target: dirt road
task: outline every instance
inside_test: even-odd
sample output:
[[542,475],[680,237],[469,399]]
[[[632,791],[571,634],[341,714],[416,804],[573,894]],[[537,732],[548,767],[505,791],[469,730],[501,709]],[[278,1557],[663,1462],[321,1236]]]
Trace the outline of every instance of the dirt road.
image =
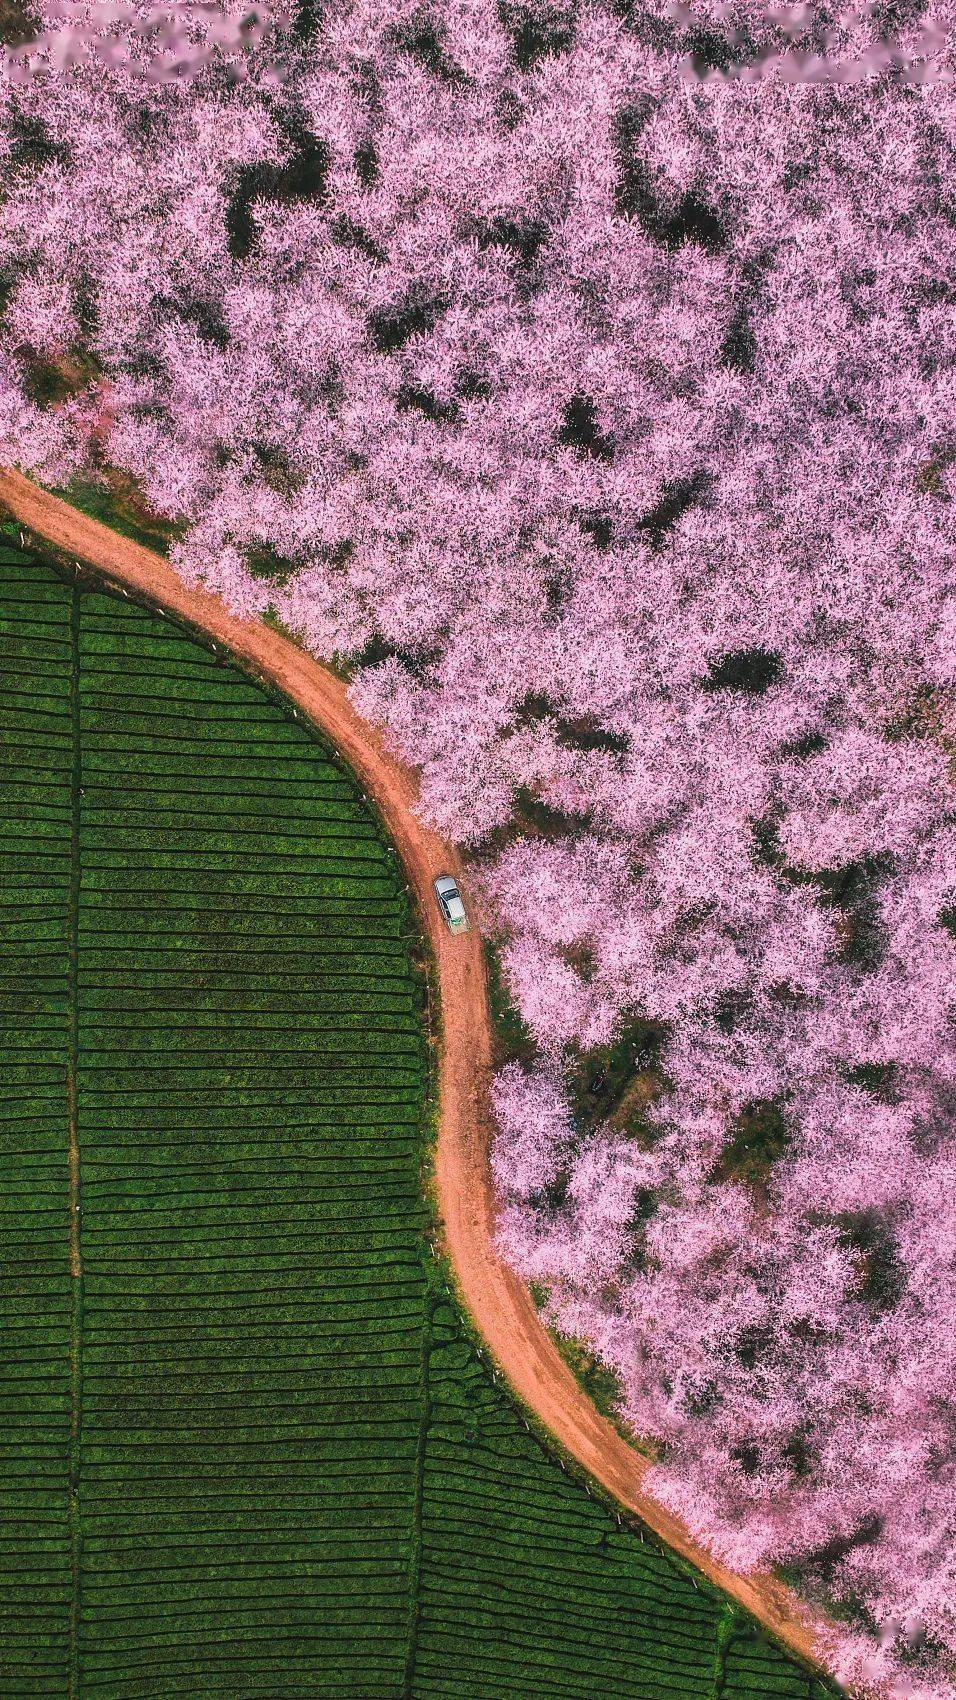
[[464,1302],[511,1386],[567,1451],[623,1505],[804,1658],[817,1664],[820,1630],[794,1595],[770,1578],[732,1575],[695,1544],[683,1526],[644,1492],[648,1463],[599,1415],[562,1360],[542,1325],[527,1289],[501,1264],[493,1245],[494,1204],[489,1163],[490,1120],[487,1096],[491,1062],[491,1032],[482,947],[475,931],[452,938],[438,914],[430,882],[440,872],[462,873],[457,853],[419,823],[412,811],[417,789],[416,774],[385,751],[378,733],[354,711],[341,680],[263,623],[233,618],[218,597],[184,586],[165,560],[44,492],[17,473],[0,471],[0,503],[30,531],[194,625],[227,647],[255,673],[279,686],[343,753],[381,813],[417,893],[438,965],[442,1032],[436,1180],[445,1238]]

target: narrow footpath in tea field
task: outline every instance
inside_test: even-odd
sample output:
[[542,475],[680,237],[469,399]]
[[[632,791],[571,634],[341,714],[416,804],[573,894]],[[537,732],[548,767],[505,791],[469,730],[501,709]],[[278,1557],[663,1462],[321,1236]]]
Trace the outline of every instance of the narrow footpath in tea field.
[[251,674],[279,688],[342,753],[375,803],[397,848],[417,898],[437,966],[440,998],[439,1122],[435,1162],[436,1189],[444,1242],[466,1307],[515,1393],[580,1465],[674,1551],[687,1560],[801,1656],[819,1667],[824,1624],[813,1618],[797,1597],[770,1576],[736,1576],[705,1552],[682,1525],[648,1494],[644,1482],[650,1464],[600,1415],[565,1364],[541,1322],[528,1289],[501,1263],[494,1246],[494,1199],[489,1159],[492,1034],[482,946],[477,930],[451,937],[440,918],[430,885],[443,872],[462,874],[457,851],[426,829],[415,813],[416,773],[387,752],[377,731],[355,712],[341,679],[261,621],[237,620],[218,597],[183,584],[164,558],[95,521],[15,472],[0,470],[0,504],[28,531],[71,558],[97,569],[109,582],[135,591],[227,647]]
[[78,982],[77,923],[79,900],[79,825],[81,789],[79,659],[79,598],[75,588],[72,594],[70,628],[70,715],[73,756],[70,779],[70,908],[69,1021],[67,1099],[69,1154],[69,1264],[71,1280],[69,1510],[71,1585],[68,1693],[71,1700],[79,1694],[79,1611],[81,1556],[79,1486],[83,1377],[82,1333],[83,1329],[83,1278],[80,1227],[81,1173],[78,1122]]

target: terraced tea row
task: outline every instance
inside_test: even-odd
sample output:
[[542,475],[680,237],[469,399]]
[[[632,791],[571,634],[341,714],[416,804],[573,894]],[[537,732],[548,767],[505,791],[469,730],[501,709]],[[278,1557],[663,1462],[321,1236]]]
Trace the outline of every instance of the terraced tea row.
[[[403,932],[409,917],[394,865],[350,782],[285,711],[156,618],[93,595],[83,601],[79,663],[82,746],[79,1111],[83,1157],[84,1360],[83,1459],[84,1551],[81,1660],[94,1692],[124,1694],[143,1665],[164,1694],[233,1693],[281,1664],[290,1692],[338,1694],[360,1669],[368,1695],[393,1693],[403,1679],[409,1615],[406,1553],[420,1425],[422,1035]],[[260,968],[241,993],[234,975],[262,945],[261,914],[272,916],[297,964],[297,980]],[[351,975],[369,976],[369,939],[390,956],[391,977],[365,991],[365,1008],[348,1008]],[[310,943],[334,938],[337,987],[329,992]],[[137,954],[118,983],[111,978],[134,938]],[[269,1106],[282,1107],[282,1126],[263,1127]],[[209,1114],[211,1099],[229,1107],[229,1119]]]
[[427,1251],[423,1182],[427,1069],[422,986],[410,955],[413,921],[397,863],[352,777],[288,709],[169,621],[82,585],[12,545],[0,554],[3,959],[3,1195],[0,1392],[5,1419],[0,1497],[0,1691],[6,1697],[354,1696],[438,1700],[680,1695],[821,1700],[824,1691],[739,1620],[728,1639],[724,1602],[565,1475],[487,1372]]
[[69,1485],[71,1438],[71,1282],[68,1251],[69,1181],[65,1082],[69,1058],[72,773],[73,768],[71,599],[52,575],[25,567],[18,559],[0,568],[0,626],[3,660],[0,718],[3,784],[0,790],[0,883],[3,943],[0,965],[0,1104],[3,1176],[0,1240],[0,1437],[0,1572],[4,1607],[0,1631],[0,1692],[62,1694],[69,1661],[72,1588]]

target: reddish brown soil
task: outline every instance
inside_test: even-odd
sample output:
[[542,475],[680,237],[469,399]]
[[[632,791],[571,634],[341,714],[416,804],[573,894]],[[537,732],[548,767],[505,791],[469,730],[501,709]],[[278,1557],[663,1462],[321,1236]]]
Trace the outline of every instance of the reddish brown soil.
[[385,750],[378,733],[353,710],[340,679],[265,624],[233,618],[218,597],[184,585],[163,558],[107,528],[13,472],[0,471],[0,502],[26,528],[73,557],[185,619],[228,648],[258,676],[276,684],[338,747],[374,800],[401,855],[427,926],[439,975],[441,1032],[439,1125],[435,1171],[445,1242],[464,1302],[511,1387],[564,1448],[627,1509],[810,1663],[821,1666],[822,1620],[814,1620],[796,1596],[770,1577],[733,1575],[699,1546],[682,1525],[646,1494],[643,1483],[649,1465],[595,1409],[560,1356],[542,1324],[527,1288],[502,1264],[494,1248],[494,1200],[489,1163],[491,1028],[482,945],[475,930],[452,938],[438,913],[430,882],[441,872],[463,873],[456,852],[417,821],[414,810],[417,776]]

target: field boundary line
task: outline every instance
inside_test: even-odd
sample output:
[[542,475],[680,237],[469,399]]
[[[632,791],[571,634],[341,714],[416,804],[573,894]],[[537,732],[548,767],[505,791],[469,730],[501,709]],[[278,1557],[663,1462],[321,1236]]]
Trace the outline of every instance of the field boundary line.
[[548,1334],[525,1284],[500,1260],[495,1243],[495,1200],[490,1166],[492,1035],[482,939],[476,923],[466,935],[449,935],[437,911],[431,881],[446,872],[467,882],[458,852],[425,826],[416,814],[420,776],[394,754],[380,731],[359,716],[340,677],[262,620],[236,617],[218,595],[184,582],[164,557],[86,515],[16,471],[0,469],[0,504],[53,559],[69,568],[87,564],[120,590],[173,617],[213,647],[222,646],[255,681],[280,691],[351,767],[399,851],[437,965],[440,1006],[439,1118],[433,1182],[443,1239],[461,1302],[516,1399],[528,1409],[555,1445],[665,1546],[733,1600],[813,1672],[826,1675],[834,1628],[783,1582],[763,1571],[741,1576],[719,1561],[646,1489],[650,1461],[628,1444],[585,1394]]
[[425,1282],[421,1357],[421,1413],[415,1463],[413,1508],[409,1573],[409,1588],[410,1602],[408,1647],[401,1700],[414,1700],[414,1690],[420,1610],[420,1582],[422,1557],[424,1490],[427,1441],[431,1418],[430,1367],[434,1312],[437,1299]]
[[68,1700],[80,1700],[80,1676],[79,1643],[82,1546],[79,1499],[83,1377],[82,1354],[83,1320],[83,1278],[80,1218],[81,1190],[77,1078],[79,1049],[78,974],[78,945],[80,882],[80,812],[82,788],[81,710],[80,689],[80,588],[74,583],[71,594],[70,628],[71,636],[70,701],[71,753],[71,795],[69,921],[67,1105],[68,1122],[69,1206],[68,1237],[71,1286],[70,1367],[69,1529],[71,1578]]
[[715,1662],[712,1700],[724,1700],[727,1675],[727,1661],[731,1645],[740,1633],[741,1626],[739,1614],[729,1601],[718,1616],[715,1637]]

